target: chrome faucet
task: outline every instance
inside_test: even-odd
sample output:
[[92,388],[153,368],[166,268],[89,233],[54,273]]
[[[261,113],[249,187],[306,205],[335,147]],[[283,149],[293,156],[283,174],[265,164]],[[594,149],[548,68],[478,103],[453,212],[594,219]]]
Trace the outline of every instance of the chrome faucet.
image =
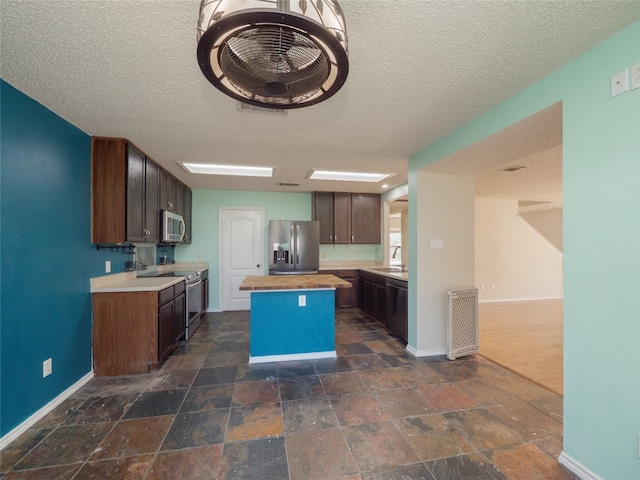
[[392,254],[392,259],[395,259],[398,251],[399,249],[401,253],[401,271],[403,272],[405,271],[404,256],[404,251],[402,247],[403,246],[396,246]]

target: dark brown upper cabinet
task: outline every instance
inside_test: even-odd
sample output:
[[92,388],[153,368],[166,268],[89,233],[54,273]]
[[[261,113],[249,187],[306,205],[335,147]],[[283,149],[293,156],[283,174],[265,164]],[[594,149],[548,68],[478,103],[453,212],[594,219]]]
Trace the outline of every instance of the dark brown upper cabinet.
[[332,192],[313,192],[313,219],[320,222],[320,244],[380,244],[381,212],[380,194],[359,194]]
[[151,160],[146,158],[142,152],[125,139],[92,137],[92,244],[108,244],[130,242],[156,242],[159,237],[159,223],[158,204],[160,167]]
[[191,190],[149,158],[139,149],[123,138],[92,137],[92,244],[113,244],[129,242],[142,242],[157,243],[160,238],[160,210],[170,204],[170,210],[183,215],[188,222],[185,242],[191,243]]
[[358,244],[379,244],[381,241],[381,200],[380,195],[374,194],[351,194],[351,243]]
[[161,176],[160,199],[160,209],[170,211],[184,216],[185,212],[185,193],[188,188],[168,172],[163,170]]
[[351,222],[350,199],[350,194],[326,192],[315,192],[313,196],[313,219],[320,222],[320,244],[329,244],[350,243],[351,232],[350,227]]

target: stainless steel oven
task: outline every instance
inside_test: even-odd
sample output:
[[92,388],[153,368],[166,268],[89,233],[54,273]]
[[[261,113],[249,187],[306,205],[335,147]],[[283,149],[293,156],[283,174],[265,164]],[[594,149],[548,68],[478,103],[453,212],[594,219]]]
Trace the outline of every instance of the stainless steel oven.
[[188,340],[195,332],[199,327],[201,323],[202,311],[202,276],[200,272],[194,272],[185,276],[186,289],[186,321],[185,340]]

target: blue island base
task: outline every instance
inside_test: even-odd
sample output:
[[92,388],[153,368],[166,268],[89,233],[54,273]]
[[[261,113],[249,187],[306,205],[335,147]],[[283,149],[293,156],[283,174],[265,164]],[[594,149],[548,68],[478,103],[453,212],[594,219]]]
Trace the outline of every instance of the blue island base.
[[251,293],[250,332],[250,364],[260,363],[327,358],[335,358],[335,289],[312,289],[303,290],[255,291]]

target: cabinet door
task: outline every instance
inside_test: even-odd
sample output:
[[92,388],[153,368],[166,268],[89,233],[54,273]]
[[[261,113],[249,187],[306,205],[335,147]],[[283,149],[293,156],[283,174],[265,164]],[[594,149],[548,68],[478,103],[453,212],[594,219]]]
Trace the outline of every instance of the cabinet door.
[[125,140],[97,137],[92,137],[92,164],[91,168],[92,182],[92,213],[91,217],[92,223],[91,241],[95,244],[116,243],[126,242],[126,213],[127,149]]
[[351,222],[353,213],[351,203],[351,194],[347,193],[334,193],[333,203],[334,207],[333,215],[334,221],[334,234],[333,243],[342,244],[346,244],[351,243]]
[[173,300],[160,306],[158,314],[158,355],[159,361],[161,364],[171,351],[174,344],[174,316],[175,304]]
[[355,302],[356,296],[357,286],[353,279],[344,279],[352,284],[352,288],[340,288],[336,289],[336,308],[349,308],[356,307],[357,303]]
[[185,312],[186,310],[186,296],[183,292],[174,299],[174,328],[173,335],[176,343],[184,338],[186,324]]
[[320,227],[320,244],[329,244],[333,243],[333,230],[334,226],[333,221],[333,193],[321,192],[315,192],[313,195],[313,220],[319,221]]
[[360,307],[368,313],[374,316],[375,312],[375,285],[371,282],[365,280],[361,280],[359,284],[360,295],[361,303]]
[[185,230],[184,243],[190,244],[192,240],[192,190],[186,186],[185,192],[184,201],[184,209],[183,218],[185,222]]
[[173,202],[175,206],[175,212],[180,215],[184,216],[184,211],[186,186],[180,182],[176,179],[174,179],[174,198]]
[[348,308],[357,307],[359,298],[358,293],[358,282],[354,271],[347,271],[345,272],[337,272],[336,274],[338,277],[351,283],[351,288],[340,288],[336,289],[336,308]]
[[364,244],[379,244],[381,241],[381,219],[380,196],[376,194],[351,194],[351,243]]
[[160,208],[163,210],[167,210],[172,212],[176,212],[176,201],[175,199],[177,187],[177,181],[169,172],[162,170],[161,174],[160,197]]
[[145,180],[145,159],[144,155],[132,146],[128,144],[127,153],[127,180],[126,203],[127,212],[126,221],[126,231],[127,241],[132,242],[140,242],[145,241],[146,235],[144,220]]
[[386,286],[375,285],[375,297],[374,312],[374,316],[383,322],[385,322],[386,312]]
[[146,159],[145,170],[145,191],[144,224],[147,231],[145,241],[150,242],[157,242],[159,239],[159,195],[160,173],[160,167],[149,159]]

